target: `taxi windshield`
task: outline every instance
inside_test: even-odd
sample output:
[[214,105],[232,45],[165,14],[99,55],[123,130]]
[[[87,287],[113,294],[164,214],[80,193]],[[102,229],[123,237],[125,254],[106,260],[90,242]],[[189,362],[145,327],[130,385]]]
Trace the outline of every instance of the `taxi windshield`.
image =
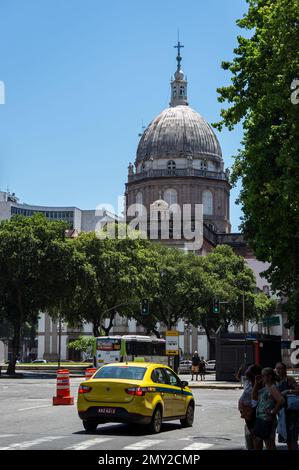
[[127,379],[142,380],[147,369],[143,367],[121,366],[106,366],[99,369],[93,378],[101,379],[105,378],[118,379]]

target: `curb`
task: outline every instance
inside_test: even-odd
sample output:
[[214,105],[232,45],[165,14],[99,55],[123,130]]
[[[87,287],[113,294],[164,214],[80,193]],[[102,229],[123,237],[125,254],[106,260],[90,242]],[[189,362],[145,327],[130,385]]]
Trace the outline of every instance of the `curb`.
[[227,390],[241,390],[244,388],[240,386],[233,386],[227,385],[229,386],[221,385],[211,385],[207,384],[207,385],[202,386],[194,385],[196,386],[190,385],[187,386],[191,389],[210,389]]

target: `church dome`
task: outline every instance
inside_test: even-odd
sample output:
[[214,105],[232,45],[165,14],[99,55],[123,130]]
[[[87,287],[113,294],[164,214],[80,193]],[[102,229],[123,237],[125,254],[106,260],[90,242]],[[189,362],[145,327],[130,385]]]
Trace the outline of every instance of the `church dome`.
[[194,159],[201,159],[205,157],[213,157],[219,161],[222,157],[221,148],[217,138],[210,125],[195,111],[187,105],[183,104],[170,107],[161,112],[149,125],[145,130],[138,145],[136,162],[152,159],[167,158],[186,158],[191,156]]

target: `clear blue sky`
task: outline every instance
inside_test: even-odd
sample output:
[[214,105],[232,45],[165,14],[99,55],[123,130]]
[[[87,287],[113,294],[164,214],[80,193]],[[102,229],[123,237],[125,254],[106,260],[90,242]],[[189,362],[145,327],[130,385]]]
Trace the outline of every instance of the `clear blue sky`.
[[[234,21],[242,17],[247,7],[245,0],[150,0],[84,0],[0,0],[0,80],[4,81],[6,89],[6,104],[0,106],[0,188],[14,191],[24,203],[43,205],[69,205],[91,210],[101,203],[116,204],[117,196],[123,195],[128,163],[134,160],[143,119],[145,126],[163,109],[168,107],[170,92],[170,79],[175,70],[177,28],[179,28],[181,41],[184,45],[182,67],[188,78],[188,94],[190,105],[209,122],[217,122],[221,105],[217,101],[216,87],[229,83],[229,73],[221,70],[221,61],[232,58],[237,34],[241,34]],[[226,166],[230,166],[240,144],[242,133],[240,127],[233,132],[224,131],[217,134],[221,144]],[[233,189],[231,200],[231,218],[233,231],[238,230],[240,209],[234,202],[239,189]]]

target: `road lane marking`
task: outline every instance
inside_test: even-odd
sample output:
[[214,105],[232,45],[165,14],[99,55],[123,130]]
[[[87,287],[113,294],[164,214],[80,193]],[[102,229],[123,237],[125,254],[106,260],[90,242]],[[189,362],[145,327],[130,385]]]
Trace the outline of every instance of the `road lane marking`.
[[156,444],[163,442],[163,440],[160,440],[157,439],[153,440],[145,440],[134,443],[124,447],[123,449],[132,450],[140,450],[154,446]]
[[49,398],[41,398],[27,397],[29,398],[25,398],[24,401],[49,401]]
[[90,439],[68,447],[64,448],[64,450],[84,450],[88,448],[104,442],[106,442],[113,439],[114,438],[93,438],[95,439]]
[[213,444],[205,443],[196,442],[191,444],[186,447],[185,447],[181,450],[202,450],[207,449],[213,446]]
[[35,409],[47,407],[51,407],[53,405],[47,404],[49,405],[41,405],[29,407],[19,409],[16,411],[22,411]]
[[0,447],[0,450],[6,450],[25,449],[41,444],[45,442],[49,442],[56,439],[61,439],[66,436],[47,436],[49,437],[40,438],[30,441],[26,441],[12,444],[8,446],[4,447]]

